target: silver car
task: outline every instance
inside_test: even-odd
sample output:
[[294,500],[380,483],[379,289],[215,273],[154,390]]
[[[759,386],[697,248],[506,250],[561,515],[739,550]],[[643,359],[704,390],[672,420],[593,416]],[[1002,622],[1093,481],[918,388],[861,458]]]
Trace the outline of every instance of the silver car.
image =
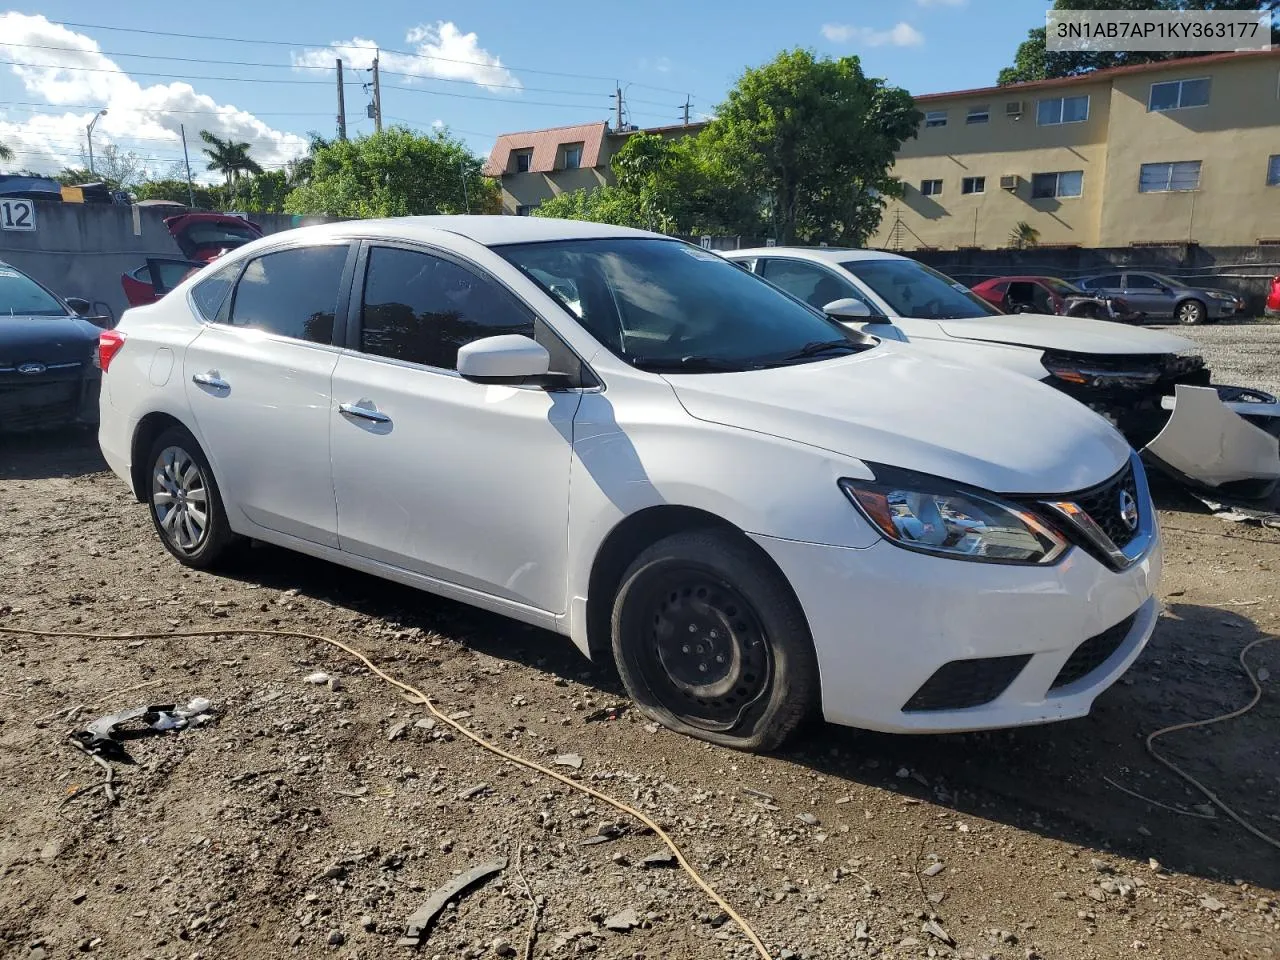
[[1120,297],[1134,310],[1152,319],[1173,319],[1180,324],[1193,325],[1233,317],[1244,310],[1245,304],[1243,299],[1225,290],[1191,286],[1179,280],[1158,273],[1125,271],[1093,276],[1076,281],[1077,285],[1090,292],[1104,296]]

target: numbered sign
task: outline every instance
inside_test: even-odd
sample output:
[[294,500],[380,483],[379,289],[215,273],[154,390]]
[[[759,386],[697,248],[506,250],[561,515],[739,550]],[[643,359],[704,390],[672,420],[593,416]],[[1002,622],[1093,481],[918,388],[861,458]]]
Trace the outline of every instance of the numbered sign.
[[0,199],[0,229],[7,230],[32,231],[36,230],[35,223],[35,209],[33,201],[22,199]]

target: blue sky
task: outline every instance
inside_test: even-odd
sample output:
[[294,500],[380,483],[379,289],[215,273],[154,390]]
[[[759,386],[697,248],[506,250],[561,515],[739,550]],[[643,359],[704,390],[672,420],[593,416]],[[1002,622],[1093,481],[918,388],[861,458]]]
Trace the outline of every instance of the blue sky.
[[[95,148],[114,142],[160,170],[182,156],[177,124],[184,123],[191,141],[201,127],[249,141],[258,160],[276,166],[298,151],[308,130],[333,134],[336,97],[331,44],[360,43],[361,49],[345,49],[349,135],[372,131],[360,83],[373,46],[420,55],[382,54],[384,120],[424,128],[443,122],[484,155],[498,133],[607,118],[615,79],[623,85],[630,121],[643,126],[677,122],[687,92],[695,116],[708,114],[745,67],[765,62],[784,47],[803,46],[830,55],[858,54],[866,71],[919,94],[991,84],[1029,28],[1041,22],[1046,4],[1035,0],[790,0],[612,3],[416,2],[385,0],[361,5],[320,0],[303,5],[222,1],[195,17],[190,6],[146,0],[115,4],[46,0],[0,15],[0,140],[19,151],[18,165],[42,169],[78,163],[86,124],[99,104],[110,109],[95,130]],[[156,36],[143,29],[285,42],[239,43]],[[179,57],[220,62],[181,62],[160,57]]]

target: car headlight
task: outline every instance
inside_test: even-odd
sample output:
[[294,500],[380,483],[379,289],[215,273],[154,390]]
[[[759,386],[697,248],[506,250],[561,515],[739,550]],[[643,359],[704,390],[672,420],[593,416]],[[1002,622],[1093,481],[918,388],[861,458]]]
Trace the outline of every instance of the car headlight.
[[999,500],[995,496],[912,471],[873,465],[876,481],[842,479],[839,484],[846,495],[883,537],[899,547],[932,555],[970,561],[1027,565],[1054,564],[1069,547],[1069,542],[1044,519],[1018,505]]
[[1208,294],[1213,299],[1225,301],[1234,302],[1236,298],[1233,294],[1215,291],[1209,291]]

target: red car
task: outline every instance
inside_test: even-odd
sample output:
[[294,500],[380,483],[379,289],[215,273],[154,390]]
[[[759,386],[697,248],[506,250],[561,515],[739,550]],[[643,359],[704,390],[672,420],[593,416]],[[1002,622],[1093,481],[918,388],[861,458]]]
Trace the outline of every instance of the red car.
[[1280,316],[1280,274],[1272,278],[1269,292],[1265,305],[1265,312],[1267,316]]
[[164,222],[184,258],[148,258],[143,266],[122,275],[121,283],[130,307],[153,303],[192,273],[224,253],[262,237],[264,233],[259,225],[242,218],[226,214],[196,212],[166,218]]
[[1130,322],[1139,318],[1140,314],[1133,310],[1120,298],[1093,294],[1058,278],[1041,276],[1006,276],[983,281],[971,287],[971,291],[996,308],[1006,313],[1028,312]]

